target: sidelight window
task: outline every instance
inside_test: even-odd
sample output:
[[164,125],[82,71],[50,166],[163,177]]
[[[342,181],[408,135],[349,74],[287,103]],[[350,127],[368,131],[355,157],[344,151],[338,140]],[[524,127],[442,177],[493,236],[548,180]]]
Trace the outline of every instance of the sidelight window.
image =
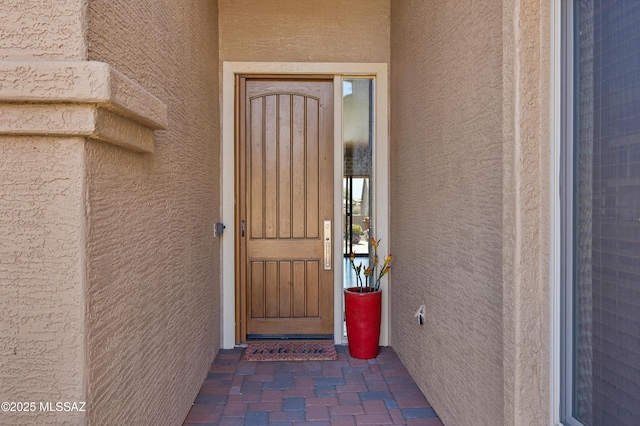
[[[343,228],[343,255],[348,258],[352,253],[359,257],[363,257],[362,261],[366,264],[370,250],[369,236],[371,232],[373,221],[371,204],[373,187],[371,187],[373,134],[373,80],[369,78],[352,78],[343,80]],[[344,270],[349,272],[351,268],[349,267]]]

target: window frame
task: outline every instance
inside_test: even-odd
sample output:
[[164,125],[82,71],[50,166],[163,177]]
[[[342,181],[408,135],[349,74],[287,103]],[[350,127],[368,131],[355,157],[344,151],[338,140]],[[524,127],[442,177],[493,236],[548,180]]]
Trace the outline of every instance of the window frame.
[[575,4],[573,0],[557,0],[553,3],[551,20],[552,24],[551,39],[552,47],[551,76],[551,133],[552,146],[551,183],[551,260],[550,264],[551,300],[551,420],[551,425],[582,426],[584,425],[572,415],[574,396],[573,382],[574,364],[574,335],[573,331],[574,315],[573,309],[574,253],[573,241],[574,229],[574,192],[573,187],[574,175],[574,119],[575,103],[574,88],[575,54],[573,33],[574,27],[574,8]]
[[574,187],[575,155],[574,151],[575,139],[575,105],[577,101],[575,94],[575,50],[574,31],[575,1],[565,0],[562,4],[562,8],[561,83],[561,103],[562,137],[560,151],[560,215],[561,237],[560,246],[561,302],[560,361],[561,374],[560,381],[560,399],[559,404],[561,424],[569,426],[583,426],[582,422],[573,417],[574,396],[573,377],[575,372],[574,359],[575,346],[574,323],[574,271],[575,267],[574,244],[574,227],[575,200]]

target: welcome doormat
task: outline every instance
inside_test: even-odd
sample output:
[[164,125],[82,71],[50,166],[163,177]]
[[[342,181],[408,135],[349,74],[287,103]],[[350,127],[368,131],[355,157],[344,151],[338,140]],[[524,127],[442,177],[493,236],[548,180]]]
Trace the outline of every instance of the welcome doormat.
[[307,342],[277,341],[279,342],[255,343],[249,343],[244,352],[243,360],[248,361],[305,361],[328,360],[337,360],[337,354],[334,344],[330,342],[313,341]]

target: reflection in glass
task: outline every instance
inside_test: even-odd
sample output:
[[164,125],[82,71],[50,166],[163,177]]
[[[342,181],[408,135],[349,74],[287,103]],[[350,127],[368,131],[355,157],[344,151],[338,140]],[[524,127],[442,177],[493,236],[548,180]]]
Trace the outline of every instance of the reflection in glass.
[[567,420],[576,420],[587,426],[637,426],[640,418],[640,194],[640,76],[637,71],[640,60],[640,3],[602,0],[581,0],[575,2],[575,46],[574,105],[575,139],[573,143],[573,181],[574,198],[571,202],[573,239],[572,282],[573,297],[570,301],[573,324],[569,370],[571,391]]
[[344,160],[343,169],[343,254],[348,257],[352,252],[357,256],[367,257],[369,253],[369,236],[372,224],[371,202],[372,138],[373,133],[372,116],[372,79],[344,79],[343,84],[343,156]]

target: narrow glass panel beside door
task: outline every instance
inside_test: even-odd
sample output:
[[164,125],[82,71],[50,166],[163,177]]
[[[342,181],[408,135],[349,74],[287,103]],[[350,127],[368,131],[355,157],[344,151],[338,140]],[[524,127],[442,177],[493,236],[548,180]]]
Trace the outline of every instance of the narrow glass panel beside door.
[[344,287],[350,287],[355,285],[355,275],[351,267],[349,259],[352,253],[357,257],[356,264],[368,265],[370,249],[369,237],[372,233],[373,221],[371,206],[373,189],[371,185],[372,178],[373,120],[373,80],[368,78],[343,79],[343,202],[343,253],[345,257],[344,274]]

